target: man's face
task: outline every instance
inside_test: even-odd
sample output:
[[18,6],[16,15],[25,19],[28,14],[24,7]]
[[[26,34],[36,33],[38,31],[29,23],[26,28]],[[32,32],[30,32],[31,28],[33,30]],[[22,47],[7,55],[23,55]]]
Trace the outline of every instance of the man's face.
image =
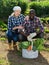
[[33,19],[35,15],[34,13],[30,13],[30,15],[29,15],[31,19]]
[[16,10],[15,12],[14,10],[14,15],[17,16],[19,16],[21,12],[20,10]]

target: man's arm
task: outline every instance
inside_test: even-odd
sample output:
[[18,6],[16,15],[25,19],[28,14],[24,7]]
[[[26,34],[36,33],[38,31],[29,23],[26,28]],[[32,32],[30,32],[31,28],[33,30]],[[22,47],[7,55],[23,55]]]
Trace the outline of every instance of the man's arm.
[[37,22],[38,29],[37,30],[37,34],[43,32],[44,32],[44,28],[40,20],[40,18]]

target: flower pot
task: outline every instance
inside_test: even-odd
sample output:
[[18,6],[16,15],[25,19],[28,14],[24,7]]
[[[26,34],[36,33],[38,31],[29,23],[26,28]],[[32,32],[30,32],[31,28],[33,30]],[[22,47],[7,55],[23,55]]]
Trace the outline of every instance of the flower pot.
[[33,59],[38,57],[38,50],[34,51],[33,50],[29,51],[26,49],[22,49],[22,57],[24,58]]

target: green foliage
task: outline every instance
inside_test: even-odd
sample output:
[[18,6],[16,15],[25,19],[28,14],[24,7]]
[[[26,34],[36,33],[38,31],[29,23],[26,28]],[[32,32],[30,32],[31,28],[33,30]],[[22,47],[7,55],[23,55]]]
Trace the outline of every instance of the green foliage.
[[46,2],[31,2],[29,5],[30,9],[33,9],[31,8],[35,9],[37,16],[49,15],[49,2],[45,1]]
[[0,17],[3,18],[7,18],[12,12],[12,10],[13,6],[17,5],[17,2],[14,2],[14,0],[0,0],[1,3],[0,6],[1,4],[0,9],[0,14],[1,16]]
[[22,9],[22,13],[24,14],[26,10],[28,5],[26,4],[29,3],[21,0],[18,2],[18,7],[19,5]]
[[1,19],[0,21],[0,26],[4,32],[4,30],[7,30],[7,26]]
[[44,27],[44,32],[49,33],[49,29],[46,27]]
[[40,18],[42,22],[43,20],[43,24],[44,23],[48,24],[49,22],[49,17],[44,17],[46,18]]
[[26,11],[27,7],[28,4],[24,1],[24,2],[20,0],[0,0],[0,18],[6,19],[6,17],[7,19],[9,15],[13,12],[13,8],[14,6],[18,6],[19,5],[22,9],[22,13],[24,13]]
[[[34,50],[39,50],[39,51],[43,50],[43,47],[44,39],[40,38],[36,39],[38,40],[33,41],[33,50],[36,51]],[[22,42],[19,44],[19,48],[22,49],[26,49],[30,46],[30,42],[26,41],[23,41],[25,42]]]
[[33,1],[38,1],[36,0],[30,0]]
[[43,1],[49,1],[49,0],[30,0],[33,1],[40,1],[38,2]]
[[[30,9],[32,8],[35,9],[37,16],[42,16],[49,15],[49,2],[47,1],[41,2],[43,1],[39,2],[35,2],[37,1],[33,2],[35,1],[29,3],[27,0],[0,0],[0,18],[7,19],[9,15],[13,12],[13,7],[19,5],[22,9],[22,13],[26,15],[27,14],[28,14]],[[29,4],[30,5],[28,5],[28,4]],[[28,7],[29,6],[29,9]],[[26,10],[27,10],[27,11],[26,12]]]
[[23,49],[21,48],[26,49],[29,47],[30,43],[31,42],[25,41],[23,43],[22,41],[19,45],[20,49]]
[[[49,17],[45,17],[47,18],[40,18],[42,22],[43,26],[44,24],[48,25],[49,23]],[[44,27],[44,31],[45,33],[49,33],[49,27],[45,26]]]
[[0,57],[0,65],[7,65],[8,64],[9,65],[9,63],[7,63],[7,61],[4,57]]
[[44,39],[42,38],[38,38],[38,39],[34,41],[34,45],[33,48],[34,46],[33,50],[38,50],[39,51],[43,50],[44,46],[43,47]]

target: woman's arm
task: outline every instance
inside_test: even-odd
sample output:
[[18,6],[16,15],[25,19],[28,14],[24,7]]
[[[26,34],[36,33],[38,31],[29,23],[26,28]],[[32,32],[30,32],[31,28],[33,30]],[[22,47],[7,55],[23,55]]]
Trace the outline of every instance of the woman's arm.
[[12,32],[12,24],[10,16],[8,19],[8,30],[11,30]]
[[23,26],[19,25],[21,26],[17,26],[12,29],[14,30],[19,29],[23,29]]

